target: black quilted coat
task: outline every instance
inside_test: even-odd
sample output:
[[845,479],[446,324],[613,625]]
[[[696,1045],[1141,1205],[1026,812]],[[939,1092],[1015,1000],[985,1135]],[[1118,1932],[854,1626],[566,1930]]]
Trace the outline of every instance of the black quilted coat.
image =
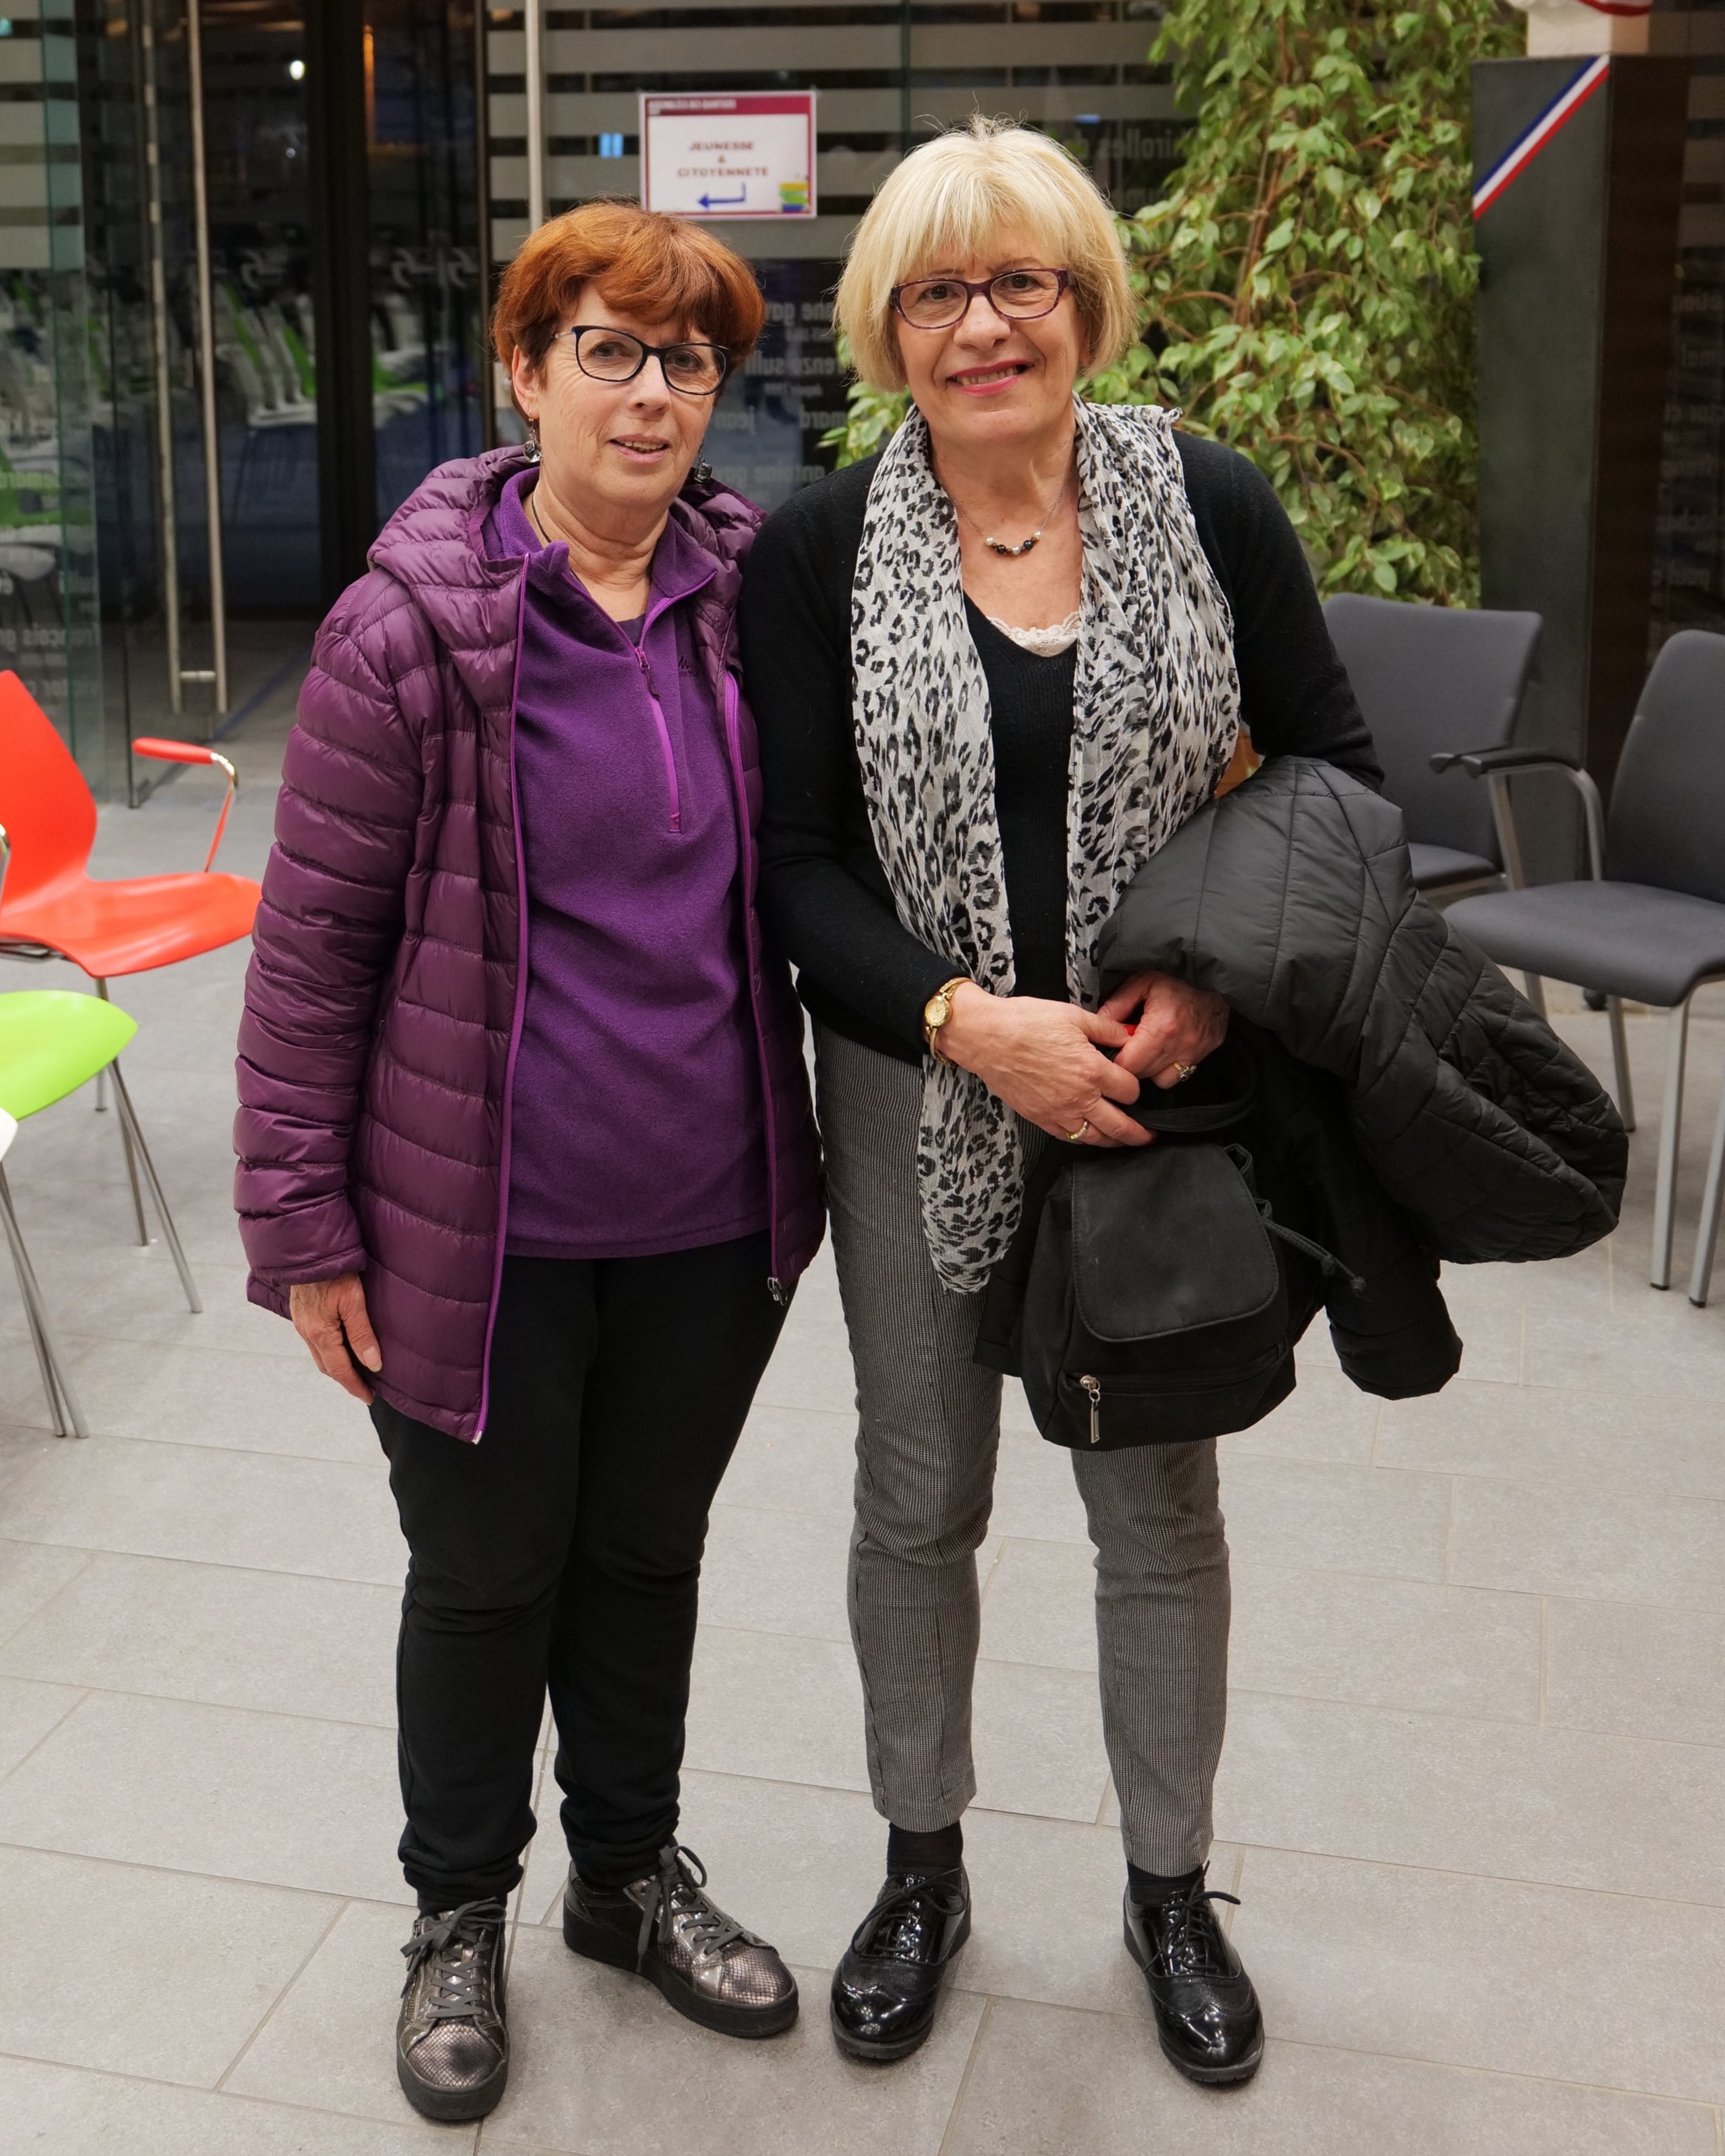
[[[1308,758],[1273,759],[1245,785],[1199,812],[1140,871],[1101,938],[1104,991],[1141,969],[1160,970],[1222,994],[1286,1091],[1285,1110],[1272,1118],[1289,1142],[1275,1179],[1295,1173],[1307,1189],[1303,1224],[1368,1281],[1364,1296],[1327,1299],[1343,1368],[1368,1390],[1392,1394],[1435,1389],[1455,1368],[1453,1337],[1432,1281],[1435,1263],[1545,1260],[1579,1252],[1615,1227],[1626,1169],[1628,1142],[1616,1111],[1596,1079],[1497,969],[1413,889],[1399,811],[1358,781]],[[1298,1096],[1314,1110],[1310,1142],[1297,1142]]]

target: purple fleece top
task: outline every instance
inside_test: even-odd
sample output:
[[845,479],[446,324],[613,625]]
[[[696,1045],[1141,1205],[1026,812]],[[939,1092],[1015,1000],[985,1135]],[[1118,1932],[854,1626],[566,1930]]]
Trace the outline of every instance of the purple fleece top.
[[742,1238],[769,1224],[761,1076],[749,997],[736,804],[720,714],[696,655],[684,601],[712,578],[712,567],[674,521],[667,525],[652,565],[652,597],[636,643],[591,599],[570,572],[566,545],[542,546],[521,504],[531,471],[510,480],[485,528],[491,557],[528,557],[516,704],[516,767],[528,916],[528,979],[513,1086],[506,1248],[510,1254],[574,1260],[646,1255]]

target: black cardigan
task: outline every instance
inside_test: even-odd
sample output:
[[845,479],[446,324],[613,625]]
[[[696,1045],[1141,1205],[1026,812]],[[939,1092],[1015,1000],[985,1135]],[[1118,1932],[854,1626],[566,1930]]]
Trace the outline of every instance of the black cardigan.
[[[758,534],[747,566],[739,618],[747,690],[759,729],[765,803],[761,833],[761,903],[770,928],[799,972],[798,992],[812,1014],[841,1034],[910,1062],[920,1060],[922,1008],[942,983],[968,969],[956,954],[932,951],[900,924],[870,831],[852,724],[850,645],[852,585],[875,458],[809,485],[777,511]],[[1243,722],[1260,754],[1316,757],[1380,785],[1369,734],[1326,629],[1311,576],[1295,533],[1272,489],[1247,459],[1221,445],[1181,433],[1175,436],[1199,539],[1232,611]],[[1004,877],[1020,991],[1064,997],[1063,969],[1053,963],[1065,932],[1065,748],[1071,722],[1072,660],[1036,660],[1001,635],[972,608],[969,616],[991,692]],[[1033,800],[1040,772],[1045,794],[1039,814]]]

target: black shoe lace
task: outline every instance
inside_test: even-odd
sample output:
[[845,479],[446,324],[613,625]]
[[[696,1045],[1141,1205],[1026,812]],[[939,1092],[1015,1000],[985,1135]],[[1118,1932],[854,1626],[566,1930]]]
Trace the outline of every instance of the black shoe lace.
[[1193,1886],[1160,1906],[1163,1933],[1158,1952],[1167,1974],[1173,1976],[1220,1977],[1233,1974],[1213,1904],[1220,1902],[1240,1907],[1239,1897],[1206,1887],[1207,1869]]
[[932,1914],[942,1925],[959,1912],[964,1892],[957,1883],[938,1881],[925,1874],[911,1873],[890,1879],[855,1936],[852,1947],[857,1952],[911,1961],[925,1958],[918,1950],[927,1945],[927,1920]]
[[660,1851],[659,1871],[651,1878],[644,1900],[637,1948],[637,1968],[643,1966],[656,1925],[660,1948],[669,1950],[675,1943],[677,1920],[684,1920],[685,1940],[696,1958],[714,1955],[737,1941],[752,1943],[752,1935],[713,1903],[705,1892],[708,1876],[703,1863],[691,1850],[673,1842]]
[[434,2020],[474,2018],[481,2010],[481,1979],[486,1974],[483,1949],[489,1943],[489,1934],[504,1922],[507,1912],[502,1902],[493,1899],[464,1903],[416,1928],[414,1936],[400,1949],[408,1964],[403,1995],[428,1960],[434,1963],[426,2013]]

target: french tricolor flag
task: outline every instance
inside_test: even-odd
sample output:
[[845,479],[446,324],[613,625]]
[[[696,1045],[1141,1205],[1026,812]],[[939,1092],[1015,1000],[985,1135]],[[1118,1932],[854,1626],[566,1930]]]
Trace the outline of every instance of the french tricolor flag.
[[1610,64],[1609,56],[1602,55],[1588,62],[1475,189],[1472,199],[1472,215],[1476,221],[1504,190],[1607,80]]

